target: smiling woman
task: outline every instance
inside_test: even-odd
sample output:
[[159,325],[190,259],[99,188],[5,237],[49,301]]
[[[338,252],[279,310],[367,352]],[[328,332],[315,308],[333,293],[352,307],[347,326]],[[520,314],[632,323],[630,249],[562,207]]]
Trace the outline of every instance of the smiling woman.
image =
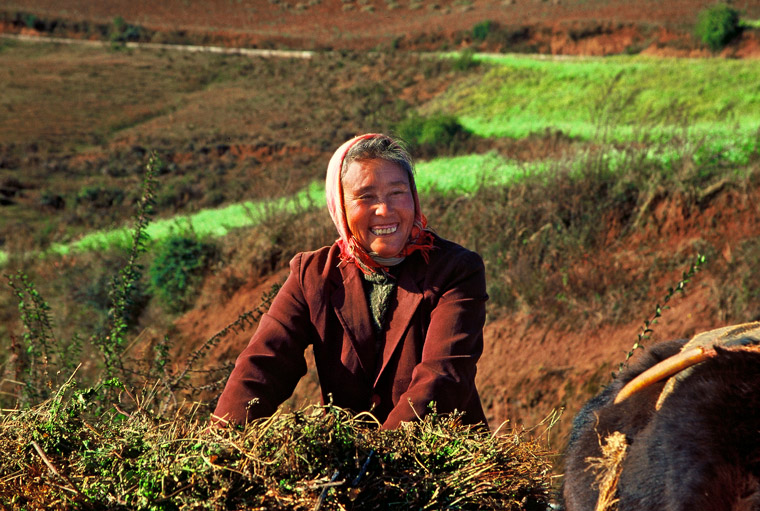
[[486,295],[485,272],[480,256],[432,233],[420,208],[410,156],[400,141],[381,134],[366,134],[350,140],[339,147],[329,162],[326,180],[327,205],[340,237],[332,246],[296,255],[290,263],[291,272],[247,347],[238,358],[213,416],[216,423],[242,423],[272,414],[291,393],[306,370],[304,350],[311,343],[324,400],[355,412],[370,411],[385,428],[395,428],[402,422],[424,417],[432,408],[441,413],[464,411],[463,422],[487,425],[475,384],[476,364],[482,352]]

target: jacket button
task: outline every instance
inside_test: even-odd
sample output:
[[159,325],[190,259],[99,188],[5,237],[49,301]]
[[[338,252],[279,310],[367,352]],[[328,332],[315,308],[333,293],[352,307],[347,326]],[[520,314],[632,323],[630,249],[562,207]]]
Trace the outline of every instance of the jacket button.
[[376,407],[380,405],[381,401],[381,397],[379,395],[375,394],[373,394],[371,398],[371,403],[372,407]]

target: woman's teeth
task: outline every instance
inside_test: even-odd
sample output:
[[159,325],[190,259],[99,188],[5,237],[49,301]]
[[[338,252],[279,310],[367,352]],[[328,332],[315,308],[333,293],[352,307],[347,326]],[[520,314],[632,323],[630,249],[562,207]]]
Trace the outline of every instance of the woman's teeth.
[[383,235],[390,234],[394,233],[397,229],[397,227],[393,226],[393,227],[371,228],[371,232],[375,235]]

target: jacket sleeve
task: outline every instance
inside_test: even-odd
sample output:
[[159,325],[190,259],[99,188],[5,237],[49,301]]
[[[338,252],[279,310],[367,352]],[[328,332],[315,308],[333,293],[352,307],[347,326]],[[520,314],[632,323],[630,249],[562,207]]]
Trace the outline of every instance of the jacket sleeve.
[[413,370],[411,383],[383,424],[383,428],[394,428],[404,421],[410,421],[428,414],[430,402],[434,402],[437,412],[467,411],[475,400],[482,415],[475,385],[476,365],[483,351],[483,328],[485,321],[485,305],[487,297],[484,266],[481,257],[474,252],[466,251],[449,272],[450,276],[438,292],[439,298],[432,311],[423,346],[421,360]]
[[235,366],[218,401],[214,414],[214,421],[241,424],[254,419],[271,415],[292,393],[301,377],[305,374],[307,369],[303,352],[316,334],[310,319],[309,310],[300,281],[301,253],[290,262],[291,273],[273,301],[268,312],[263,315],[256,331],[248,345],[236,360]]

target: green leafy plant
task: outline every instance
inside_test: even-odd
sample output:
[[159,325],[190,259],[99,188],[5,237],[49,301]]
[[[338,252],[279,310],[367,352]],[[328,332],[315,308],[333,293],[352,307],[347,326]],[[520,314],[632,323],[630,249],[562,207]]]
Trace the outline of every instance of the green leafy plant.
[[76,338],[67,343],[57,340],[53,327],[53,321],[50,314],[50,306],[37,290],[34,284],[24,272],[19,270],[15,276],[6,276],[9,285],[18,299],[18,307],[24,331],[22,338],[23,354],[17,354],[17,372],[25,377],[17,400],[22,404],[29,404],[48,397],[51,391],[61,383],[58,379],[61,373],[73,370],[72,360],[76,360],[81,346],[80,340]]
[[38,20],[37,16],[33,14],[29,13],[22,13],[21,16],[23,22],[26,27],[33,29],[37,26]]
[[92,340],[93,344],[99,347],[103,356],[107,373],[110,377],[114,367],[118,366],[122,369],[120,355],[126,342],[126,337],[130,324],[128,319],[131,315],[131,310],[138,287],[138,282],[142,274],[142,267],[138,260],[147,249],[148,236],[146,230],[152,216],[156,183],[156,177],[164,163],[156,156],[152,154],[146,167],[146,171],[143,181],[141,197],[137,206],[131,246],[129,250],[126,264],[114,279],[109,295],[110,299],[110,306],[105,327],[99,335],[94,336]]
[[713,51],[718,51],[724,47],[741,32],[740,19],[739,12],[734,8],[725,4],[717,4],[700,11],[697,22],[694,30],[697,37]]
[[[59,339],[54,330],[50,304],[41,296],[32,280],[20,269],[15,276],[5,276],[17,299],[21,322],[25,328],[22,338],[24,352],[17,357],[17,372],[25,374],[23,390],[17,397],[18,404],[27,405],[45,398],[61,383],[59,379],[73,373],[84,343],[76,333],[70,341]],[[133,305],[142,271],[137,259],[146,249],[147,236],[146,228],[151,216],[155,183],[155,174],[162,163],[157,157],[152,156],[147,164],[141,197],[138,206],[131,248],[125,265],[113,279],[109,293],[109,307],[105,324],[89,340],[91,344],[99,348],[103,357],[106,375],[110,377],[118,370],[119,374],[124,374],[121,355],[133,317]]]
[[466,71],[478,66],[479,65],[479,61],[475,59],[475,52],[472,48],[467,48],[459,53],[458,57],[453,61],[453,68],[458,71]]
[[148,271],[151,285],[158,297],[167,308],[174,312],[179,312],[190,304],[196,287],[200,281],[203,272],[214,258],[215,248],[213,244],[199,240],[190,233],[183,233],[170,236],[160,242],[155,251],[155,257]]
[[124,199],[125,195],[124,191],[116,188],[105,188],[97,186],[87,186],[79,190],[75,198],[76,205],[83,205],[87,207],[104,208],[108,208],[122,203]]
[[492,32],[496,27],[496,23],[490,20],[486,20],[476,24],[472,30],[472,36],[475,41],[484,41]]
[[427,117],[423,117],[416,114],[412,115],[397,126],[398,135],[412,145],[418,154],[427,155],[433,153],[453,154],[465,142],[471,137],[471,133],[461,125],[456,116],[441,113]]
[[121,44],[131,41],[136,41],[140,39],[143,31],[141,27],[127,23],[122,16],[116,16],[113,20],[111,31],[109,36],[112,43]]

